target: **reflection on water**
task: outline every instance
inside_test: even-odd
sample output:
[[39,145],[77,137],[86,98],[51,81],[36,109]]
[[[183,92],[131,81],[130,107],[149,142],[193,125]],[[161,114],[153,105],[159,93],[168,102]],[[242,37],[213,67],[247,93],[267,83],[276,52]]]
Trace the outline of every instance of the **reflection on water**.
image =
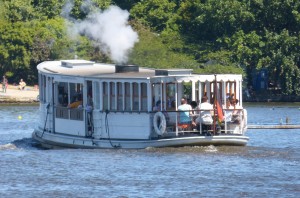
[[[1,106],[1,113],[4,117],[0,122],[0,187],[0,197],[149,197],[296,197],[300,196],[300,179],[299,173],[300,151],[300,129],[292,130],[284,130],[280,129],[272,130],[248,130],[247,134],[251,139],[246,147],[227,146],[219,146],[168,148],[150,148],[138,150],[134,149],[106,149],[92,150],[72,149],[44,150],[34,147],[35,143],[31,138],[31,134],[38,116],[38,106]],[[296,115],[291,120],[295,123],[299,123],[300,111],[295,107],[285,106],[273,107],[249,104],[248,109],[249,123],[271,123],[286,115]]]

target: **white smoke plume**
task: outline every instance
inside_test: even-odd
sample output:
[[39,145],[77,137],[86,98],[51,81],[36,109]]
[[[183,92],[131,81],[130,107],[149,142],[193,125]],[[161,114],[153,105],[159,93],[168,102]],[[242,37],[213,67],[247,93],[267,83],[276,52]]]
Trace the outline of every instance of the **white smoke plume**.
[[[103,52],[110,56],[113,61],[117,63],[126,63],[128,60],[128,54],[138,40],[138,34],[134,31],[130,25],[128,25],[129,11],[123,10],[116,6],[110,6],[109,8],[103,11],[99,9],[95,12],[88,13],[87,18],[81,21],[77,21],[73,19],[71,19],[74,23],[71,29],[72,34],[79,34],[84,35],[93,40]],[[65,5],[64,13],[62,13],[65,17],[69,16],[70,8],[71,4],[69,3]],[[85,6],[86,6],[89,1],[85,1]]]

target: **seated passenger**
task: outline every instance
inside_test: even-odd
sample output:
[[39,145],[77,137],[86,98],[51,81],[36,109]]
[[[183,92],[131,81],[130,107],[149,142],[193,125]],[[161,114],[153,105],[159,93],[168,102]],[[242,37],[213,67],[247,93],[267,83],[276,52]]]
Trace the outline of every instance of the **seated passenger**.
[[233,111],[231,110],[234,109],[234,106],[231,105],[231,102],[229,98],[227,100],[226,98],[226,103],[225,107],[222,108],[225,109],[225,120],[223,120],[227,122],[231,121]]
[[199,111],[200,109],[200,114],[198,118],[196,119],[196,123],[198,124],[202,123],[201,124],[209,125],[213,123],[212,115],[213,113],[213,105],[208,102],[208,100],[207,96],[203,96],[201,100],[202,101],[197,108]]
[[231,121],[236,124],[239,124],[241,121],[241,117],[239,108],[241,107],[239,106],[238,105],[238,99],[233,99],[231,103],[233,105],[234,109],[234,111],[232,113]]
[[183,111],[179,113],[179,123],[182,124],[193,124],[191,125],[195,126],[195,124],[192,120],[191,117],[192,113],[192,109],[191,105],[187,104],[187,100],[184,98],[181,99],[181,104],[182,105],[178,106],[178,111]]
[[82,99],[81,95],[78,95],[73,103],[69,104],[68,107],[71,108],[78,108],[82,107]]
[[233,107],[231,103],[233,102],[229,99],[230,98],[226,99],[226,105],[222,107],[224,108],[222,109],[233,109],[234,107],[234,105]]
[[153,111],[160,111],[161,107],[161,100],[158,100],[153,108]]

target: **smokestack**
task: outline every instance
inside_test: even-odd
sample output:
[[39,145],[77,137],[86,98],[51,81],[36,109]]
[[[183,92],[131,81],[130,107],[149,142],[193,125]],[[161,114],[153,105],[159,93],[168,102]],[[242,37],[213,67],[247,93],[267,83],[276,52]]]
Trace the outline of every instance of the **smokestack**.
[[135,65],[115,65],[115,73],[126,73],[131,72],[138,73],[139,71],[139,66]]

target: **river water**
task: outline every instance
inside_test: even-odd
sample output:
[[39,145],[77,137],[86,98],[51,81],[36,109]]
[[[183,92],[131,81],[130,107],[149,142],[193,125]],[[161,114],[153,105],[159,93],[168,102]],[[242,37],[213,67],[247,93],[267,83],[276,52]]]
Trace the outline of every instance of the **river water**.
[[[172,148],[153,148],[137,150],[111,149],[90,150],[78,149],[43,150],[36,147],[30,136],[38,118],[38,106],[27,106],[0,106],[1,117],[0,130],[0,197],[151,197],[285,197],[300,197],[300,129],[277,129],[273,130],[267,129],[248,129],[247,134],[251,139],[246,147],[215,146]],[[289,105],[275,104],[246,104],[248,112],[248,124],[277,124],[283,121],[288,117],[288,122],[294,124],[300,124],[300,104]]]

